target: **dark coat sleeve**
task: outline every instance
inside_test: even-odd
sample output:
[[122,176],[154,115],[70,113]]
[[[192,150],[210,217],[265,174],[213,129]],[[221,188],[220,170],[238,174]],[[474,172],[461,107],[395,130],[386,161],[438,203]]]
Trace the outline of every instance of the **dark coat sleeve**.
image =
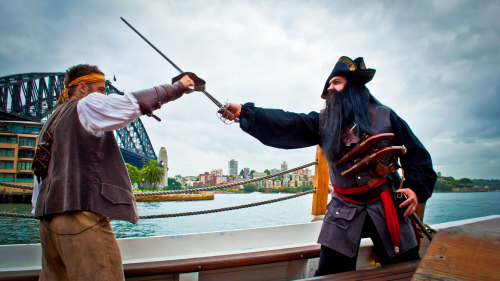
[[399,146],[404,145],[407,149],[407,153],[401,157],[400,161],[404,172],[405,180],[403,184],[403,188],[410,188],[416,193],[419,203],[424,203],[431,197],[437,177],[432,164],[431,156],[420,141],[413,133],[408,124],[393,111],[392,110],[390,115],[392,128],[394,135],[393,145]]
[[242,106],[240,117],[240,128],[247,133],[256,138],[262,143],[268,146],[285,149],[301,148],[319,144],[319,114],[316,112],[310,112],[309,114],[288,112],[277,109],[266,109],[255,107],[253,103],[247,103]]

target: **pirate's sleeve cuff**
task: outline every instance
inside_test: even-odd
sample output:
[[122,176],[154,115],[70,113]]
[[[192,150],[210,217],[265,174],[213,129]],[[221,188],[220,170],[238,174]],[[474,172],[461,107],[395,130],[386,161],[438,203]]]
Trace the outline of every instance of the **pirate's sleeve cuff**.
[[173,101],[181,97],[187,90],[180,81],[178,81],[172,85],[166,84],[143,90],[132,93],[136,98],[140,108],[142,114],[147,115],[151,115],[154,110],[160,109],[163,104]]

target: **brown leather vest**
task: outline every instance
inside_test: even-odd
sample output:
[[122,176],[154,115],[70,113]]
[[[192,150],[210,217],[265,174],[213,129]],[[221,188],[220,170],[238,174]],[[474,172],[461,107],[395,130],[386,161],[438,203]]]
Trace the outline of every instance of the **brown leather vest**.
[[92,211],[107,217],[128,221],[134,223],[138,222],[138,215],[136,203],[127,170],[116,141],[113,132],[107,132],[101,137],[97,137],[86,131],[79,121],[77,110],[78,100],[70,100],[59,116],[54,131],[54,137],[47,174],[41,185],[34,216],[41,217],[45,215],[58,214],[70,211]]
[[[338,167],[337,164],[328,162],[330,176],[330,180],[333,185],[341,188],[360,187],[366,185],[370,177],[367,171],[363,171],[350,175],[342,176],[341,173],[354,165],[354,161],[350,161],[346,163],[340,164]],[[390,108],[380,105],[370,107],[370,121],[373,134],[386,133],[391,133]],[[380,148],[388,146],[389,142],[387,141],[383,141],[378,144]],[[344,145],[343,151],[343,155],[347,154],[349,148]],[[348,141],[344,137],[344,144]]]

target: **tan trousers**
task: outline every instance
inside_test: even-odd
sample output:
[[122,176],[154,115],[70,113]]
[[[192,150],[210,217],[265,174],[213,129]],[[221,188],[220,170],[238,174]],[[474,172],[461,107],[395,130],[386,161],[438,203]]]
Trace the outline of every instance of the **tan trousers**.
[[39,279],[44,281],[49,280],[124,280],[124,275],[120,250],[108,218],[93,212],[82,211],[62,214],[54,216],[52,220],[48,221],[40,221],[39,228],[42,247],[42,270]]

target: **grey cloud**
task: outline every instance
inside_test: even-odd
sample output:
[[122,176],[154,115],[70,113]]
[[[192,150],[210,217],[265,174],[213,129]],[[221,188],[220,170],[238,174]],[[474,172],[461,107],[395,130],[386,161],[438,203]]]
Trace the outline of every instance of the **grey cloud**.
[[[500,133],[499,118],[500,95],[498,79],[500,75],[499,33],[500,23],[497,19],[500,9],[499,1],[285,1],[234,1],[214,2],[180,1],[0,1],[0,75],[39,71],[63,71],[70,65],[85,62],[99,65],[109,76],[116,75],[118,89],[133,91],[170,81],[177,72],[118,19],[122,15],[184,70],[196,72],[208,81],[208,91],[221,101],[244,103],[251,101],[262,107],[280,108],[298,112],[319,111],[324,105],[319,96],[325,80],[339,56],[364,56],[368,67],[377,68],[377,76],[367,85],[374,95],[392,108],[409,123],[415,133],[430,151],[437,169],[445,174],[455,176],[498,178]],[[147,117],[142,118],[156,150],[163,146],[168,147],[171,174],[196,174],[216,168],[227,169],[227,161],[236,157],[241,166],[259,170],[276,167],[285,159],[293,167],[313,160],[315,149],[281,150],[266,147],[240,130],[237,125],[225,126],[215,116],[216,107],[201,94],[195,93],[163,107],[157,114],[165,121],[159,123]]]

